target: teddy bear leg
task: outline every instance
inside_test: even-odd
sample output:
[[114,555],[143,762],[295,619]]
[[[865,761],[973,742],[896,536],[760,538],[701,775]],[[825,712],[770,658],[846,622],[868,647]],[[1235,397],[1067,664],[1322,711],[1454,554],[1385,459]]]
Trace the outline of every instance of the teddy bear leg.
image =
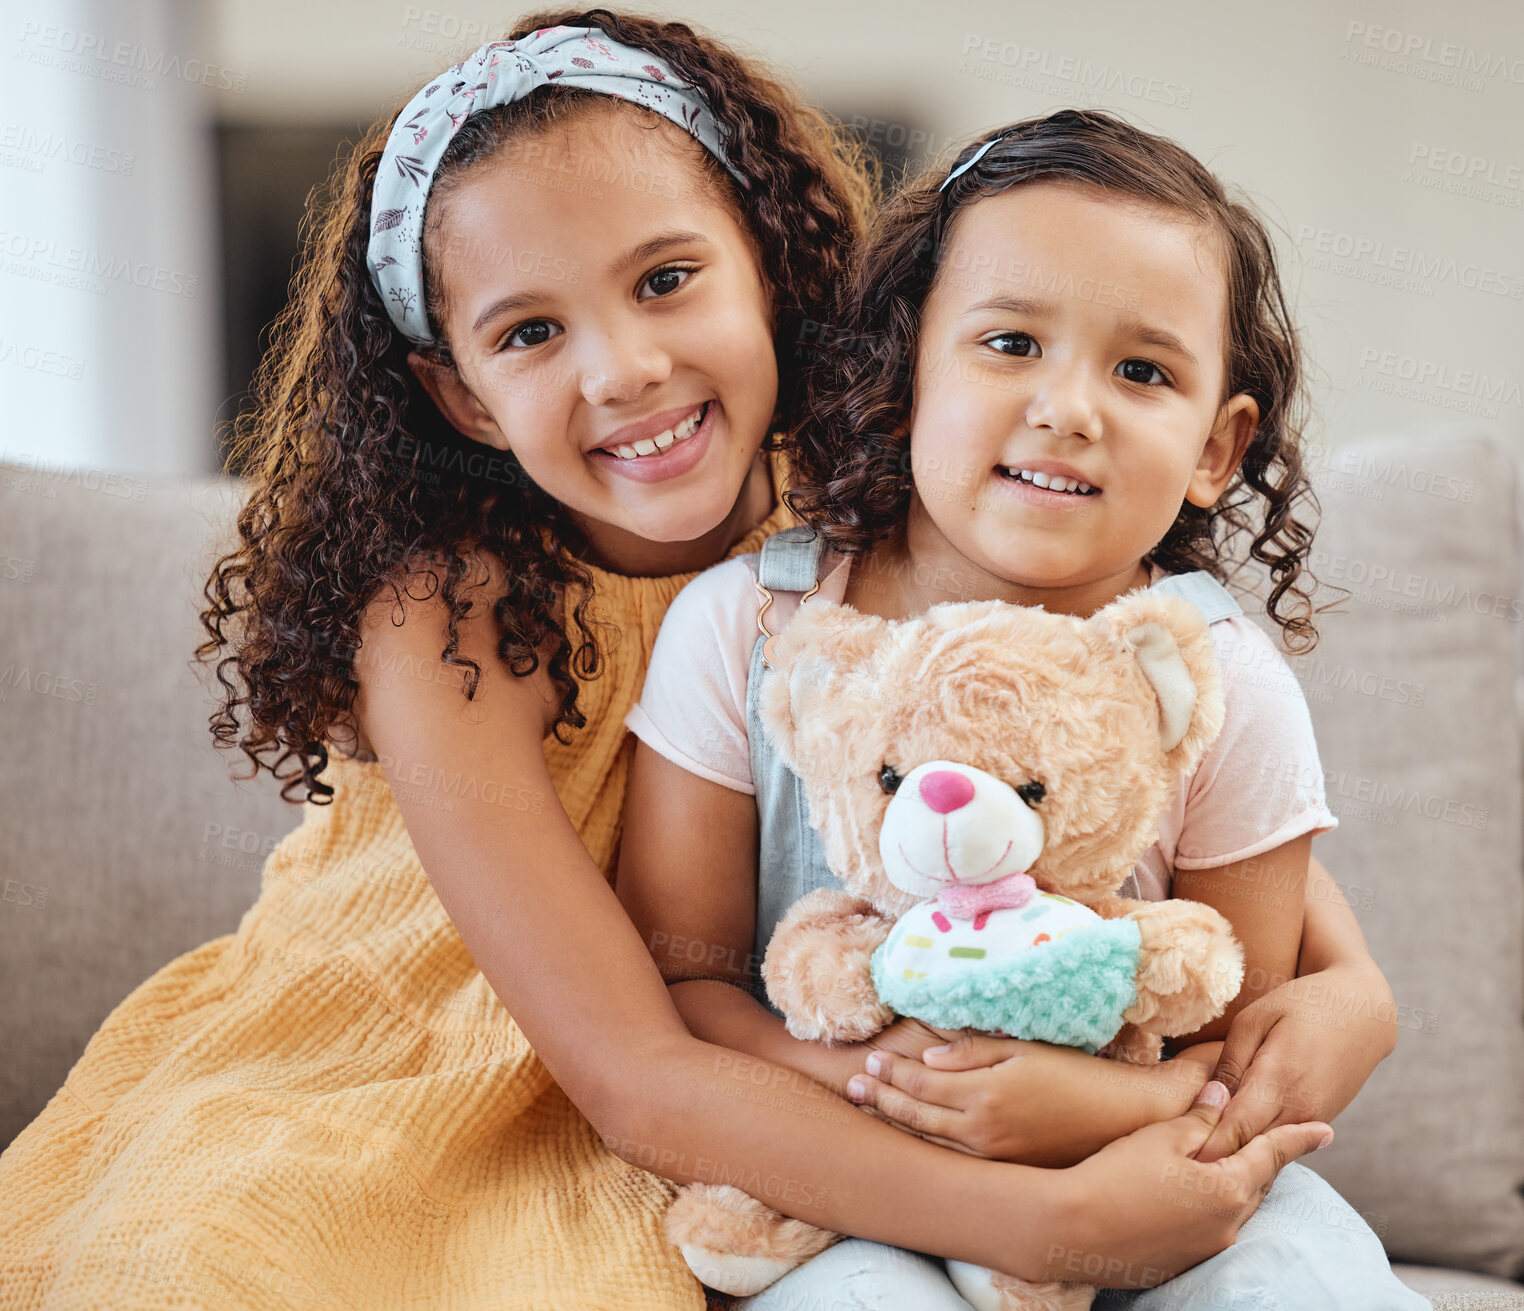
[[666,1231],[669,1239],[680,1249],[691,1271],[703,1283],[731,1296],[747,1296],[760,1292],[785,1274],[839,1240],[840,1235],[779,1214],[742,1191],[726,1185],[692,1184],[682,1187],[666,1212]]
[[1088,1284],[1052,1282],[1034,1283],[974,1265],[950,1260],[946,1263],[950,1279],[961,1296],[977,1311],[1089,1311],[1096,1291]]
[[1137,983],[1139,997],[1122,1018],[1165,1037],[1189,1034],[1222,1013],[1241,988],[1243,976],[1243,952],[1226,919],[1210,906],[1185,900],[1140,903],[1125,916],[1138,924],[1141,937]]
[[1162,1053],[1162,1039],[1156,1034],[1150,1033],[1131,1023],[1124,1023],[1116,1035],[1098,1054],[1111,1059],[1139,1065],[1151,1065],[1159,1063]]

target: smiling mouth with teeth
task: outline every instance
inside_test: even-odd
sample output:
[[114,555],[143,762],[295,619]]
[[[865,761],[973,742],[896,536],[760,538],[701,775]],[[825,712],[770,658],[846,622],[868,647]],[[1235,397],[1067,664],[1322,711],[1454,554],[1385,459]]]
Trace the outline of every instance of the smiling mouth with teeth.
[[675,444],[693,435],[703,423],[712,402],[706,402],[687,418],[672,428],[651,438],[644,439],[632,444],[598,448],[624,461],[663,453]]
[[1098,495],[1099,489],[1075,479],[1017,468],[1001,466],[998,471],[1007,480],[1025,483],[1056,492],[1074,495]]

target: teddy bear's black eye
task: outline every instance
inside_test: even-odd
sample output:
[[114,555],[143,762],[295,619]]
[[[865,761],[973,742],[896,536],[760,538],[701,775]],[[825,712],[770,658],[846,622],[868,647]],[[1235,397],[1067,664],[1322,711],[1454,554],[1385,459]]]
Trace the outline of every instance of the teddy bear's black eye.
[[1042,800],[1045,795],[1045,787],[1040,781],[1031,780],[1015,788],[1018,794],[1028,805],[1034,805]]
[[879,775],[879,784],[884,793],[892,795],[897,791],[903,781],[902,777],[891,765],[885,764]]

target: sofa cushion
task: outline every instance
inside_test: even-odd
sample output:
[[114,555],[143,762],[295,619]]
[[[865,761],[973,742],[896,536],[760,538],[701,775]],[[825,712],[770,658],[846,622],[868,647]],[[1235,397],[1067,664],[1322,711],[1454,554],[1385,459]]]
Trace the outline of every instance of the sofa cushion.
[[1394,1264],[1393,1271],[1404,1284],[1428,1297],[1436,1311],[1524,1311],[1524,1287],[1514,1281],[1468,1271],[1408,1264]]
[[0,464],[0,742],[0,997],[0,1148],[43,1108],[108,1012],[152,972],[181,953],[233,929],[258,892],[264,853],[299,820],[300,808],[281,802],[269,776],[242,786],[230,778],[242,756],[212,749],[207,720],[214,703],[188,663],[200,635],[196,613],[217,533],[231,524],[238,489],[222,480],[138,479],[91,471],[50,474]]
[[[1312,654],[1289,658],[1308,700],[1319,744],[1329,805],[1341,823],[1315,842],[1315,852],[1346,892],[1395,994],[1400,1031],[1397,1049],[1338,1120],[1336,1142],[1309,1160],[1364,1215],[1396,1258],[1516,1277],[1524,1274],[1524,869],[1521,865],[1521,758],[1516,702],[1524,612],[1520,559],[1520,471],[1512,453],[1484,434],[1380,437],[1333,449],[1314,462],[1323,518],[1310,559],[1317,578],[1352,593],[1317,621],[1322,639]],[[1318,604],[1336,601],[1340,594],[1319,588]]]

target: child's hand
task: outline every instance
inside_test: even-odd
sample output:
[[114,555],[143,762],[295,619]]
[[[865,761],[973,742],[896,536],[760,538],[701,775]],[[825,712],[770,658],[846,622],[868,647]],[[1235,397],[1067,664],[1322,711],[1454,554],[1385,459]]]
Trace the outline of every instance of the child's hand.
[[1279,1126],[1255,1138],[1237,1153],[1210,1164],[1200,1162],[1198,1149],[1212,1133],[1228,1091],[1211,1081],[1182,1115],[1143,1128],[1112,1143],[1061,1176],[1072,1193],[1064,1242],[1050,1247],[1049,1279],[1074,1279],[1075,1257],[1102,1264],[1098,1283],[1110,1287],[1154,1286],[1232,1244],[1241,1225],[1258,1207],[1280,1170],[1290,1161],[1332,1140],[1333,1130],[1321,1123]]
[[1241,1010],[1231,1024],[1214,1076],[1234,1092],[1232,1100],[1196,1159],[1209,1163],[1228,1155],[1269,1127],[1313,1119],[1330,1122],[1354,1097],[1374,1069],[1395,1045],[1395,1008],[1389,988],[1379,970],[1352,965],[1337,965],[1280,985]]
[[897,1019],[879,1033],[859,1042],[830,1045],[788,1039],[791,1049],[774,1057],[779,1063],[796,1068],[826,1085],[843,1097],[849,1096],[848,1083],[863,1070],[866,1057],[875,1052],[916,1059],[929,1047],[941,1045],[958,1038],[964,1031],[939,1030],[909,1016]]
[[879,1052],[920,1060],[927,1049],[945,1045],[964,1036],[966,1030],[946,1030],[934,1028],[917,1019],[901,1016],[878,1034],[856,1045],[864,1055]]
[[849,1080],[847,1095],[881,1117],[921,1137],[977,1156],[1047,1166],[1070,1165],[1122,1134],[1184,1110],[1207,1080],[1210,1068],[1204,1059],[1175,1061],[1157,1068],[1140,1068],[1045,1043],[968,1034],[942,1049],[928,1048],[920,1060],[881,1051],[866,1058],[867,1072]]
[[1025,1040],[968,1035],[938,1051],[929,1042],[922,1045],[933,1050],[930,1059],[882,1050],[867,1055],[864,1074],[855,1075],[847,1087],[848,1097],[901,1128],[942,1145],[990,1159],[1023,1160],[1035,1134],[1052,1115],[1053,1108],[1066,1105],[1059,1087],[1069,1073],[1065,1058],[1094,1059],[1084,1054]]

